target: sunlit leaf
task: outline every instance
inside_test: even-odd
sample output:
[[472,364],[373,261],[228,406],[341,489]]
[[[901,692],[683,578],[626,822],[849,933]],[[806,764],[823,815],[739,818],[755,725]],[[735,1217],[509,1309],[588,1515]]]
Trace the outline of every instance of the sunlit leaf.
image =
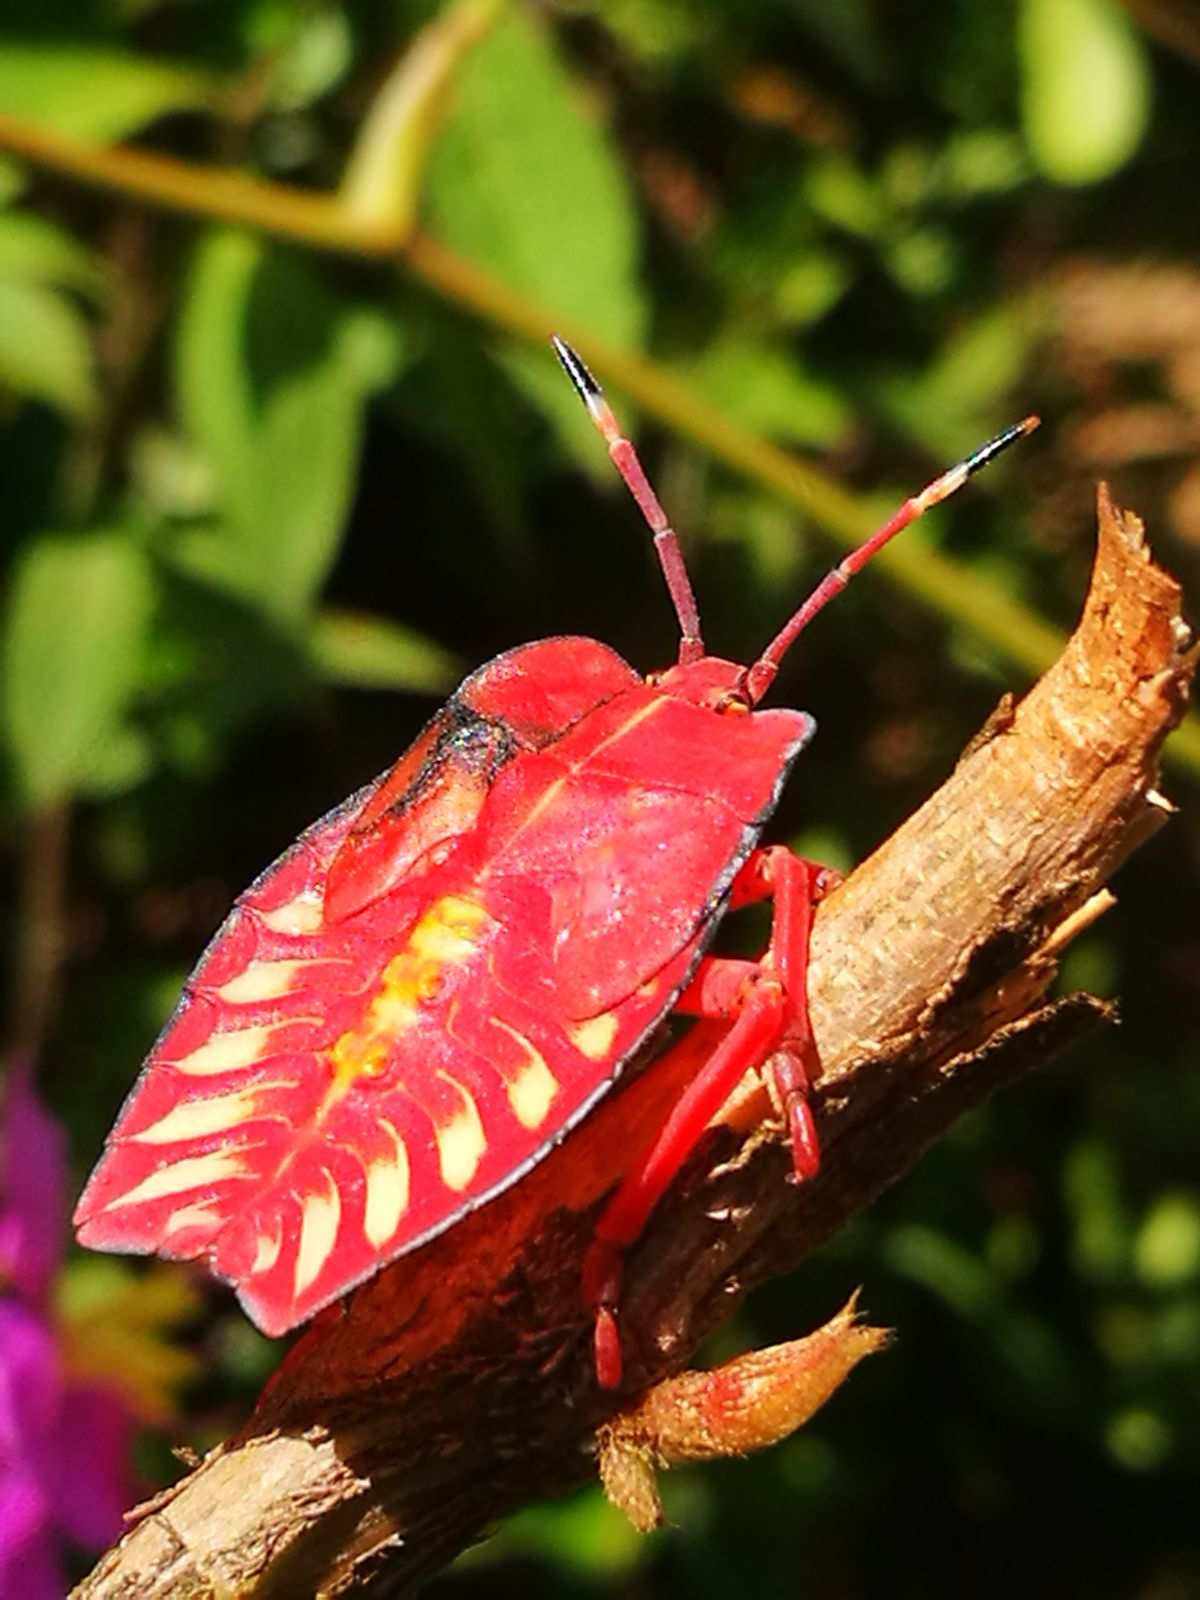
[[493,1559],[529,1551],[577,1579],[606,1580],[610,1583],[629,1576],[647,1552],[646,1542],[633,1528],[629,1521],[596,1492],[577,1495],[565,1503],[528,1510],[507,1521],[494,1550],[482,1549],[473,1564],[486,1565]]
[[235,542],[224,531],[211,529],[185,531],[165,548],[167,564],[162,577],[159,620],[145,677],[154,697],[172,709],[159,728],[171,761],[188,774],[211,769],[232,733],[268,709],[296,704],[312,691],[313,673],[302,626],[266,613],[231,580],[219,565]]
[[461,671],[455,659],[423,634],[385,618],[364,612],[328,609],[316,616],[311,633],[310,646],[318,671],[330,681],[360,688],[387,689],[429,694],[445,692],[453,686]]
[[23,799],[33,809],[61,800],[88,780],[98,753],[116,733],[138,681],[144,637],[152,602],[152,581],[144,552],[128,534],[115,530],[81,534],[45,535],[30,547],[17,566],[10,594],[3,641],[3,722]]
[[350,214],[366,222],[389,223],[406,233],[415,221],[430,153],[452,101],[463,62],[494,23],[503,0],[452,0],[419,31],[375,93],[360,126],[339,187],[339,201]]
[[64,133],[95,139],[114,139],[139,128],[166,112],[201,105],[211,96],[214,81],[192,67],[98,45],[25,43],[9,39],[0,47],[0,112],[20,119],[47,123]]
[[1128,1407],[1119,1411],[1110,1419],[1105,1432],[1105,1442],[1110,1454],[1122,1467],[1135,1472],[1150,1472],[1160,1467],[1173,1445],[1173,1429],[1163,1417],[1145,1407]]
[[225,576],[265,608],[281,616],[296,616],[309,604],[336,556],[354,487],[367,395],[394,370],[400,347],[384,319],[345,308],[314,269],[296,255],[245,234],[224,232],[211,234],[197,252],[179,329],[176,374],[182,415],[214,471],[227,526],[213,535],[224,542]]
[[353,57],[353,40],[349,19],[339,7],[326,6],[301,17],[295,34],[271,64],[270,95],[273,105],[279,110],[296,110],[308,105],[329,91],[346,71]]
[[95,748],[83,787],[90,798],[107,798],[128,791],[151,775],[156,765],[156,756],[152,741],[143,729],[132,726],[116,728],[103,743]]
[[594,110],[587,106],[544,30],[526,12],[515,12],[493,29],[464,62],[453,112],[439,140],[429,177],[429,208],[439,234],[451,246],[495,269],[508,283],[533,293],[551,309],[584,319],[597,332],[622,344],[637,343],[643,322],[643,301],[636,279],[637,234],[634,207],[624,175]]
[[884,1248],[884,1256],[892,1270],[915,1281],[942,1298],[962,1315],[974,1319],[994,1311],[997,1297],[995,1284],[985,1266],[946,1233],[914,1223],[892,1229]]
[[720,19],[716,8],[684,3],[649,3],[645,0],[587,0],[587,9],[602,15],[605,28],[619,40],[623,49],[635,57],[643,56],[651,60],[669,60],[703,48],[718,31]]
[[1002,128],[964,129],[950,138],[941,153],[940,179],[947,193],[956,197],[966,198],[1003,193],[1014,188],[1028,177],[1028,161],[1017,134]]
[[96,401],[92,350],[88,324],[78,307],[63,293],[47,285],[0,276],[0,386],[27,398],[39,400],[71,416],[82,417],[91,413]]
[[1121,1192],[1117,1171],[1110,1151],[1098,1138],[1079,1140],[1070,1151],[1063,1167],[1064,1197],[1074,1225],[1073,1250],[1077,1269],[1081,1276],[1103,1280],[1119,1273],[1127,1264],[1132,1230]]
[[90,252],[64,229],[30,211],[7,210],[0,213],[0,278],[52,284],[70,288],[95,296],[102,289],[103,277]]
[[[525,517],[529,421],[514,404],[507,370],[495,362],[470,331],[455,322],[432,322],[428,354],[417,363],[399,393],[399,405],[407,422],[433,437],[439,447],[457,459],[487,508],[498,533],[513,549],[526,550],[529,532]],[[551,365],[550,379],[561,376],[556,362]],[[584,426],[591,429],[585,413]]]
[[21,196],[27,188],[29,180],[25,167],[13,158],[0,154],[0,204],[8,205]]
[[806,174],[805,189],[809,202],[816,213],[832,225],[848,233],[866,239],[876,237],[886,216],[876,184],[851,158],[835,152],[812,163]]
[[1159,1196],[1138,1231],[1134,1244],[1134,1263],[1139,1276],[1150,1285],[1165,1286],[1188,1281],[1200,1276],[1200,1204],[1194,1194],[1172,1190]]
[[790,324],[806,325],[817,321],[831,309],[846,290],[851,278],[851,268],[833,251],[811,249],[790,261],[773,287],[773,300],[779,315]]
[[1151,77],[1144,43],[1132,19],[1116,0],[1022,0],[1019,37],[1023,77],[1022,105],[1027,138],[1036,163],[1047,176],[1066,184],[1085,184],[1105,179],[1121,167],[1137,149],[1149,118]]
[[[514,11],[492,30],[464,62],[452,112],[434,150],[428,177],[428,205],[434,227],[447,244],[494,270],[506,283],[535,297],[550,312],[576,318],[617,345],[636,346],[641,338],[646,313],[637,271],[638,240],[635,210],[625,176],[594,110],[587,105],[544,29],[526,12]],[[550,362],[531,378],[528,355],[502,356],[510,373],[560,431],[568,449],[581,449],[577,401],[567,384],[553,381]]]
[[1008,420],[1000,411],[1000,401],[1018,387],[1026,368],[1030,346],[1038,330],[1037,306],[1013,302],[1001,303],[982,316],[963,324],[922,372],[889,377],[879,385],[878,396],[890,414],[931,450],[948,461],[979,444],[987,430]]
[[954,237],[947,229],[928,226],[909,230],[890,243],[885,252],[888,268],[901,286],[913,297],[931,296],[945,291],[953,280],[959,258],[959,252]]
[[692,371],[693,377],[724,411],[752,430],[799,443],[829,446],[844,432],[850,421],[848,406],[833,386],[807,374],[794,355],[783,349],[733,336],[712,346]]

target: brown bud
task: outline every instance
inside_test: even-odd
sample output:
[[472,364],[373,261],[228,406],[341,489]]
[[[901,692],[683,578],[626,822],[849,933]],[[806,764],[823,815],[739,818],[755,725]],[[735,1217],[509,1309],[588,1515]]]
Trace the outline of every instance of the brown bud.
[[806,1338],[744,1354],[711,1371],[689,1371],[662,1382],[598,1432],[600,1476],[607,1495],[643,1533],[662,1523],[662,1512],[654,1469],[679,1463],[746,1454],[779,1442],[806,1422],[836,1390],[857,1363],[889,1342],[890,1332],[861,1324],[857,1319],[857,1292],[830,1322]]

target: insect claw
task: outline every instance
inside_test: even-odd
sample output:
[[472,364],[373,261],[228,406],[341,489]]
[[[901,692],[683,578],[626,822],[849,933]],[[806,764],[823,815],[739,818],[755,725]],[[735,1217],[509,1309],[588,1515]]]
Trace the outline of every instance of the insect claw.
[[598,1385],[604,1389],[613,1390],[620,1386],[623,1373],[623,1362],[620,1336],[615,1311],[609,1306],[601,1306],[596,1309],[594,1332],[594,1361]]
[[806,1183],[815,1177],[820,1167],[820,1145],[811,1108],[806,1094],[798,1093],[789,1097],[787,1116],[791,1137],[793,1157],[793,1170],[789,1177],[790,1181],[798,1185]]

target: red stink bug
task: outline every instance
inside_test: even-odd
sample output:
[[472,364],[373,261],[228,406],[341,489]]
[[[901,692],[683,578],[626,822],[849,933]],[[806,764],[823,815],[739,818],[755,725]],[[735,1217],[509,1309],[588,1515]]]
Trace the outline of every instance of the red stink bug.
[[[670,1012],[726,1020],[728,1028],[645,1155],[607,1203],[582,1270],[600,1383],[615,1387],[622,1372],[616,1317],[623,1254],[732,1088],[751,1067],[764,1068],[790,1128],[797,1179],[813,1174],[820,1155],[806,1091],[818,1066],[807,1018],[806,973],[812,910],[830,875],[784,848],[757,845],[790,767],[815,728],[805,712],[757,709],[787,650],[809,621],[889,539],[1037,424],[1027,417],[936,479],[827,576],[757,660],[747,668],[705,654],[694,597],[674,531],[591,374],[557,338],[553,345],[649,524],[682,632],[677,665],[645,679],[601,642],[559,637],[515,648],[473,672],[390,771],[316,823],[241,896],[198,964],[122,1111],[75,1213],[80,1242],[96,1248],[206,1259],[265,1333],[280,1334],[505,1189],[543,1157],[610,1087]],[[774,907],[769,948],[755,963],[704,954],[726,911],[768,898]]]

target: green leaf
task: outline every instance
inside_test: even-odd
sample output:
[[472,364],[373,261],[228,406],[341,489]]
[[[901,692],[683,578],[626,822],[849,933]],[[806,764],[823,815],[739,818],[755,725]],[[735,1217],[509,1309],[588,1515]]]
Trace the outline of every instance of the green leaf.
[[1004,194],[1026,181],[1028,174],[1028,159],[1016,133],[1005,128],[961,129],[949,138],[942,149],[940,163],[940,181],[946,194],[959,199],[972,199],[980,196]]
[[817,322],[829,312],[847,289],[852,275],[849,265],[832,251],[810,249],[794,255],[781,272],[772,289],[772,300],[779,315],[789,324],[806,326]]
[[579,1580],[604,1581],[607,1588],[617,1587],[636,1569],[645,1552],[645,1542],[629,1521],[596,1491],[575,1496],[567,1502],[525,1510],[509,1520],[501,1531],[496,1550],[481,1551],[479,1564],[523,1552],[538,1556],[575,1580],[574,1589],[578,1593]]
[[216,565],[233,586],[279,617],[296,617],[306,610],[336,556],[353,490],[368,393],[393,373],[401,351],[393,325],[365,312],[346,308],[329,292],[315,270],[293,254],[244,233],[220,232],[210,235],[197,252],[179,329],[176,353],[177,388],[184,421],[214,470],[225,523],[215,534],[222,546]]
[[327,608],[316,617],[311,639],[311,649],[316,668],[327,680],[353,687],[433,694],[448,692],[462,672],[457,659],[421,633],[383,617],[363,612]]
[[160,751],[172,766],[191,777],[214,770],[231,739],[243,728],[282,708],[300,705],[312,694],[313,674],[301,628],[281,625],[225,583],[204,571],[203,560],[180,559],[179,540],[170,541],[161,569],[156,623],[143,672],[144,690]]
[[[515,346],[493,350],[496,365],[538,410],[551,425],[559,443],[579,469],[605,484],[612,486],[612,469],[603,452],[597,452],[595,427],[555,360],[541,350]],[[626,428],[632,432],[637,421],[634,410],[617,390],[610,395]]]
[[880,382],[876,396],[887,413],[936,454],[950,461],[977,445],[985,433],[1005,420],[998,401],[1018,387],[1026,370],[1031,345],[1039,330],[1039,308],[1036,302],[1006,302],[959,328],[940,350],[934,362],[921,373],[890,376]]
[[272,105],[276,110],[293,111],[304,109],[330,91],[345,74],[353,60],[354,44],[349,18],[337,7],[330,6],[299,16],[296,33],[277,54],[270,67],[269,93]]
[[777,347],[733,335],[712,346],[693,370],[693,376],[715,405],[750,429],[783,439],[810,445],[830,446],[847,430],[851,418],[846,403],[832,386],[806,375],[795,359]]
[[[637,276],[638,237],[635,208],[624,175],[606,134],[580,96],[545,30],[523,11],[513,11],[472,52],[462,69],[454,108],[435,148],[429,171],[428,200],[434,230],[448,246],[493,269],[504,281],[544,305],[548,314],[576,319],[617,346],[638,346],[645,322],[644,300]],[[528,364],[505,354],[505,370],[562,433],[570,449],[579,445],[578,418],[566,419],[578,406],[567,385],[530,380]]]
[[2,716],[21,795],[31,810],[63,800],[104,768],[103,750],[119,736],[125,712],[137,683],[153,596],[152,580],[144,551],[125,532],[114,530],[80,534],[52,534],[41,537],[18,561],[11,588],[3,638]]
[[50,45],[7,40],[0,49],[0,112],[13,117],[50,125],[63,133],[94,140],[113,140],[132,132],[167,112],[203,104],[213,95],[213,80],[193,68],[100,45]]
[[58,290],[44,285],[0,276],[0,384],[27,398],[40,400],[71,416],[84,417],[91,413],[96,402],[91,341],[86,319],[76,305]]
[[364,222],[388,222],[406,233],[415,222],[429,156],[452,98],[462,63],[493,24],[503,0],[453,0],[420,30],[375,93],[361,124],[338,191],[343,209]]
[[1132,1226],[1121,1190],[1116,1164],[1112,1152],[1096,1137],[1086,1137],[1077,1141],[1067,1154],[1062,1171],[1064,1198],[1074,1226],[1073,1254],[1076,1271],[1080,1276],[1102,1280],[1115,1278],[1126,1269],[1132,1241]]
[[90,798],[104,799],[127,792],[150,776],[156,766],[156,753],[151,739],[144,730],[131,725],[115,729],[103,744],[95,747],[83,787]]
[[1141,1279],[1152,1287],[1171,1287],[1196,1279],[1200,1274],[1200,1205],[1195,1194],[1179,1190],[1168,1190],[1157,1197],[1140,1227],[1134,1245],[1134,1265]]
[[1026,134],[1036,163],[1048,177],[1065,184],[1087,184],[1107,178],[1124,164],[1138,147],[1148,122],[1151,93],[1150,71],[1145,46],[1131,18],[1115,0],[1022,0],[1019,38],[1023,77],[1022,107]]
[[29,181],[27,172],[24,166],[13,158],[0,154],[0,204],[8,205],[25,193]]
[[887,80],[888,72],[888,53],[880,35],[883,29],[874,9],[864,0],[841,0],[835,5],[829,5],[826,0],[793,0],[793,5],[803,21],[833,55],[839,58],[866,84],[877,85]]
[[887,1236],[883,1250],[884,1258],[891,1269],[939,1295],[965,1317],[980,1319],[996,1309],[996,1287],[987,1268],[959,1243],[947,1234],[916,1222],[894,1227]]
[[816,214],[834,227],[863,239],[874,239],[881,233],[887,211],[878,183],[850,158],[839,153],[821,155],[813,160],[805,174],[804,188],[809,203]]
[[75,289],[94,297],[98,296],[103,287],[103,276],[91,253],[68,232],[34,213],[25,211],[0,211],[0,278],[50,284]]

